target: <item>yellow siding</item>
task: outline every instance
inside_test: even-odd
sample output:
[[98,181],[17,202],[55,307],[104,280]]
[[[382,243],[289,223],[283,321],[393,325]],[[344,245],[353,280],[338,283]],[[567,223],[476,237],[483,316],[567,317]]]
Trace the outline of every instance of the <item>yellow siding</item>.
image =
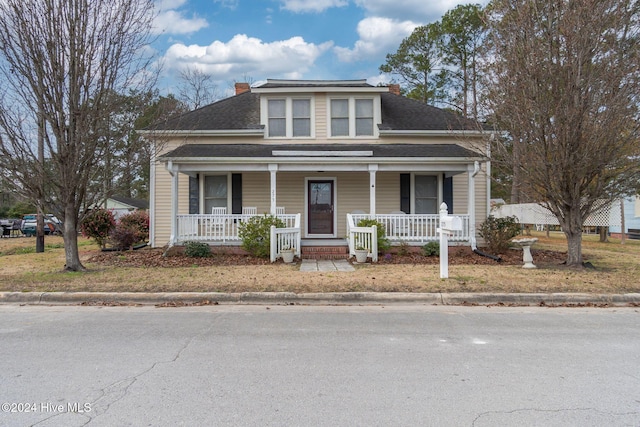
[[388,214],[394,211],[400,211],[400,172],[378,172],[376,175],[376,185],[377,189],[376,196],[376,214]]
[[468,176],[467,172],[462,174],[453,175],[453,214],[457,214],[459,215],[468,213]]
[[257,172],[253,173],[242,173],[242,190],[243,206],[256,206],[258,214],[270,213],[270,174],[267,172]]
[[316,94],[315,99],[315,133],[316,139],[326,139],[328,134],[327,129],[327,108],[326,97],[321,94]]

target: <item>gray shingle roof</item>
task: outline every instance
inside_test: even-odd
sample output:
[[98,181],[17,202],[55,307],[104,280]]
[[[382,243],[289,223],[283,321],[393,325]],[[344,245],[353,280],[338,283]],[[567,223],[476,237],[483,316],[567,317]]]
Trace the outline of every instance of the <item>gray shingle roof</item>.
[[[200,131],[224,131],[255,130],[264,128],[260,123],[260,108],[259,95],[251,92],[245,92],[186,113],[150,128],[155,130]],[[461,130],[478,130],[477,124],[454,113],[444,110],[401,96],[388,93],[381,93],[381,130],[396,131],[438,131]],[[268,87],[292,87],[276,83],[262,85],[261,88]],[[299,88],[305,84],[295,84]],[[313,81],[309,85],[314,86]]]
[[[253,144],[185,144],[168,153],[162,155],[160,159],[211,158],[268,158],[275,157],[273,151],[322,151],[326,152],[349,151],[371,151],[374,158],[412,157],[435,158],[481,158],[480,154],[455,144],[283,144],[279,145]],[[324,157],[332,157],[328,155]]]
[[381,109],[382,123],[379,130],[478,130],[478,126],[474,121],[466,119],[452,112],[431,106],[416,100],[389,93],[381,93]]
[[246,92],[216,102],[173,118],[161,124],[151,128],[155,130],[192,130],[196,131],[209,130],[251,130],[260,129],[263,127],[260,123],[260,108],[259,95],[250,92]]

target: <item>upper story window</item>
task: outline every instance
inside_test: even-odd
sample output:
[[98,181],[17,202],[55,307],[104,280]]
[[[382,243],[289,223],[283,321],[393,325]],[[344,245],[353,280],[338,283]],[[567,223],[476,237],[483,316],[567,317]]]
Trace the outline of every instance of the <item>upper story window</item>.
[[275,98],[267,100],[267,135],[271,138],[308,138],[312,136],[312,104],[310,98]]
[[374,98],[367,98],[346,97],[342,98],[331,98],[329,105],[330,111],[329,115],[330,121],[330,137],[359,137],[374,136],[374,125],[375,121],[374,106]]

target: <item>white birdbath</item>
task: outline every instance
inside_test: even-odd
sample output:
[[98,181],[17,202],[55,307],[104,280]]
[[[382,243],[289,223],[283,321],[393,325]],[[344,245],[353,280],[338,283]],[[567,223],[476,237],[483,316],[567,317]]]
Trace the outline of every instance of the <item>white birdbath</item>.
[[524,238],[522,239],[517,239],[510,241],[513,243],[521,247],[523,251],[523,261],[524,263],[523,268],[532,269],[537,268],[533,263],[533,258],[530,249],[533,244],[539,239],[535,238]]

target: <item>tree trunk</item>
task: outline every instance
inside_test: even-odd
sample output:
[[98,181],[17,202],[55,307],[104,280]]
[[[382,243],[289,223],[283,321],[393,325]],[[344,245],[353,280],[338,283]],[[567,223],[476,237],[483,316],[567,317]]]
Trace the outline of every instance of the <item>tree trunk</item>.
[[599,229],[599,241],[602,242],[608,242],[608,235],[609,227],[607,226],[600,226]]
[[582,232],[576,232],[564,231],[567,238],[568,246],[568,251],[566,264],[569,266],[583,266],[582,249],[581,243],[582,237]]
[[65,211],[65,215],[63,232],[65,255],[65,264],[64,271],[84,271],[85,268],[80,261],[78,247],[78,242],[77,221],[73,204],[67,204]]
[[580,219],[571,217],[576,215],[580,216],[578,212],[572,212],[570,211],[565,214],[567,221],[563,221],[561,225],[567,239],[568,249],[566,265],[571,266],[583,266],[582,247],[581,243],[582,241],[582,228],[580,224],[581,223]]

